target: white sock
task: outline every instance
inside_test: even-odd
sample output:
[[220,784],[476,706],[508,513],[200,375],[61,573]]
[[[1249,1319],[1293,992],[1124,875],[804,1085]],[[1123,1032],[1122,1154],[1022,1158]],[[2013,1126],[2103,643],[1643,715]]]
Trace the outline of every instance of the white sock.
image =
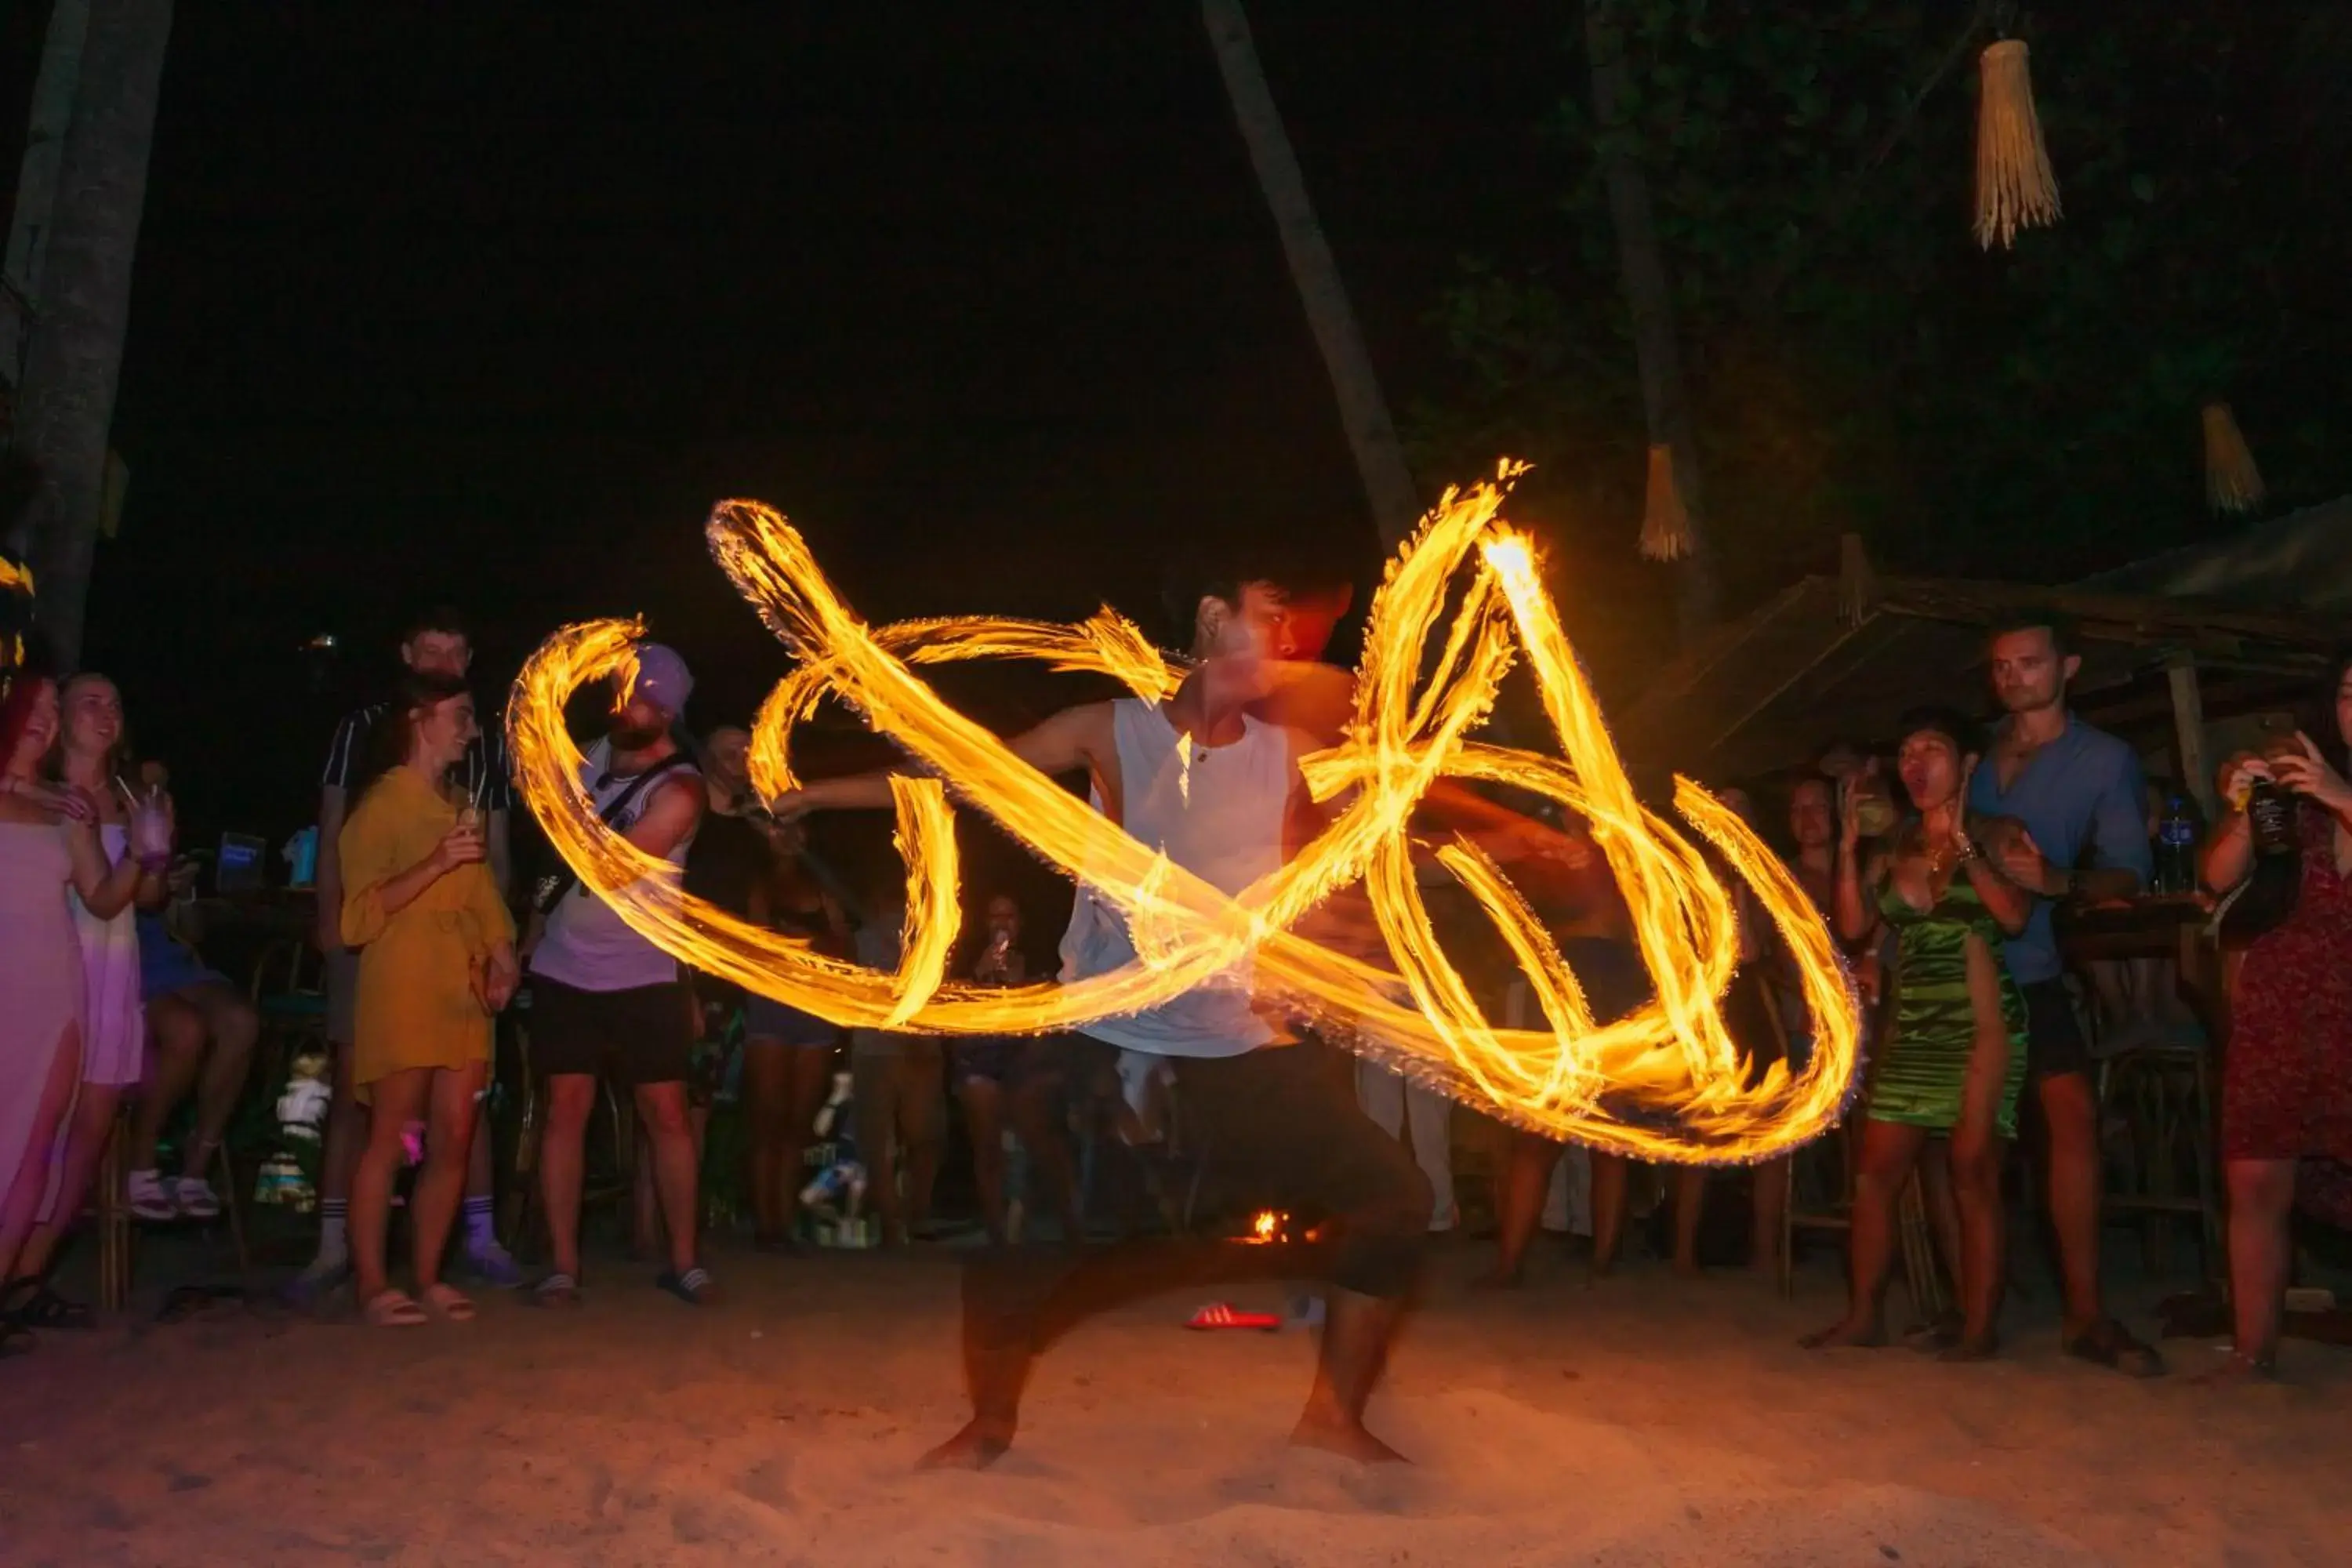
[[467,1196],[463,1201],[467,1251],[471,1255],[478,1256],[489,1249],[496,1242],[492,1199],[487,1194]]
[[346,1200],[327,1199],[320,1203],[321,1215],[319,1249],[313,1267],[340,1267],[348,1261],[349,1252],[346,1222]]

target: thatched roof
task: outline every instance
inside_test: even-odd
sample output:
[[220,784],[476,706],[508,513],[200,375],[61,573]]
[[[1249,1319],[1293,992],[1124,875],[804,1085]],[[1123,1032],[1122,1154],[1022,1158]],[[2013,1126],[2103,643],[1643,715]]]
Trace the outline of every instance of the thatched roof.
[[[2084,640],[2084,668],[2074,687],[2077,706],[2096,721],[2120,726],[2168,721],[2160,673],[2167,664],[2187,656],[2206,674],[2209,710],[2307,685],[2346,630],[2341,616],[2259,605],[2300,605],[2293,593],[2257,590],[2250,605],[2167,595],[2161,574],[2123,592],[2119,574],[2082,584],[2053,588],[1961,579],[1874,578],[1851,542],[1842,576],[1808,576],[1662,670],[1638,700],[1614,717],[1619,743],[1632,760],[1725,782],[1805,765],[1832,741],[1883,739],[1907,708],[1930,700],[1980,710],[1988,700],[1982,653],[1984,628],[2022,610],[2055,611],[2078,625]],[[2352,545],[2310,579],[2326,595],[2352,571]],[[2219,582],[2223,565],[2202,557],[2167,568],[2175,573],[2204,572]],[[2284,548],[2267,547],[2266,562],[2288,559]],[[2352,504],[2343,504],[2341,526],[2352,526]]]

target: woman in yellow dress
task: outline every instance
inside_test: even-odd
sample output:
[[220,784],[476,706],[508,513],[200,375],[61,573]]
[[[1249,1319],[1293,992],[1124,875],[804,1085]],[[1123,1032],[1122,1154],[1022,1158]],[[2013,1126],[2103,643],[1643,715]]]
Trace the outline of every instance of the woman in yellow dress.
[[[353,1179],[349,1209],[357,1292],[369,1322],[381,1326],[413,1326],[434,1315],[458,1321],[473,1317],[472,1302],[439,1278],[440,1261],[463,1187],[478,1098],[490,1068],[493,1016],[511,997],[519,977],[511,920],[489,874],[478,820],[446,797],[444,779],[478,731],[473,700],[461,681],[410,672],[400,682],[375,739],[383,770],[352,811],[339,838],[345,891],[341,914],[341,935],[360,954],[352,1081],[370,1112],[368,1140]],[[391,1195],[409,1125],[426,1124],[425,1155],[412,1193],[410,1215],[415,1299],[388,1285],[385,1253]]]

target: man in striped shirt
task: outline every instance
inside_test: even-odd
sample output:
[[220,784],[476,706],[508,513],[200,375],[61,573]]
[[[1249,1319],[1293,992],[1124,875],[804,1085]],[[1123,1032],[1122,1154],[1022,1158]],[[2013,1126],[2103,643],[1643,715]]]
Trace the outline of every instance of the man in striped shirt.
[[[340,1281],[349,1268],[345,1217],[351,1176],[365,1140],[365,1110],[355,1100],[348,1076],[355,1018],[358,954],[342,944],[340,924],[343,891],[338,842],[348,811],[381,767],[373,754],[375,731],[389,705],[379,701],[349,713],[335,731],[322,775],[319,823],[316,942],[324,958],[329,1044],[335,1056],[334,1091],[325,1136],[320,1184],[320,1252],[297,1282],[298,1294],[311,1295]],[[452,777],[481,808],[488,862],[501,895],[509,890],[509,818],[513,797],[502,725],[494,719],[482,725]],[[507,1287],[520,1283],[520,1272],[494,1236],[492,1142],[486,1125],[477,1129],[464,1205],[466,1258],[472,1271],[487,1283]],[[439,606],[409,621],[399,645],[400,658],[409,669],[462,679],[469,668],[473,651],[464,620],[453,610]]]

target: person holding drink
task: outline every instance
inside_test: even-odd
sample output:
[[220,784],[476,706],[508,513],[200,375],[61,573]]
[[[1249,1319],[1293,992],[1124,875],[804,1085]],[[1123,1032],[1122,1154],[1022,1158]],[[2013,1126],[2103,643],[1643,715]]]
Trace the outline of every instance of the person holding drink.
[[[360,954],[352,1081],[368,1113],[367,1138],[352,1181],[351,1230],[357,1295],[369,1323],[386,1327],[419,1325],[431,1315],[461,1321],[475,1315],[471,1301],[439,1278],[442,1255],[456,1215],[491,1056],[492,1019],[512,996],[519,980],[512,921],[492,879],[478,804],[445,795],[446,780],[478,733],[473,700],[462,680],[413,670],[400,681],[380,737],[382,774],[367,789],[340,834],[339,860],[343,874],[339,935]],[[420,1121],[426,1125],[425,1159],[412,1194],[410,1223],[416,1295],[412,1298],[388,1283],[385,1251],[393,1184],[404,1158],[404,1131]]]
[[[39,1223],[26,1243],[16,1267],[25,1277],[45,1278],[56,1250],[81,1212],[124,1090],[142,1080],[145,1040],[135,901],[160,897],[174,834],[169,798],[154,791],[135,792],[121,775],[127,749],[121,701],[115,684],[101,675],[84,673],[69,678],[60,689],[61,728],[48,763],[57,783],[91,803],[101,853],[110,868],[137,864],[133,900],[114,907],[93,905],[69,888],[68,895],[79,941],[84,991],[84,1031],[79,1091],[64,1133],[56,1175],[45,1195]],[[19,1313],[35,1327],[77,1327],[88,1321],[87,1307],[66,1300],[44,1285]]]
[[2332,742],[2324,747],[2305,732],[2281,736],[2262,753],[2240,753],[2222,767],[2220,784],[2229,812],[2206,847],[2201,874],[2207,890],[2224,895],[2249,880],[2260,858],[2301,855],[2293,907],[2247,948],[2233,999],[2232,1027],[2223,1066],[2221,1144],[2229,1197],[2228,1241],[2235,1330],[2233,1352],[2218,1378],[2263,1380],[2273,1375],[2292,1254],[2290,1218],[2297,1201],[2338,1226],[2352,1224],[2352,784],[2347,782],[2347,750],[2352,750],[2352,653],[2335,659],[2326,692]]
[[1896,932],[1897,1003],[1891,1030],[1865,1092],[1851,1237],[1849,1307],[1845,1318],[1803,1341],[1807,1346],[1873,1346],[1883,1342],[1882,1300],[1894,1257],[1895,1204],[1932,1138],[1945,1138],[1959,1213],[1962,1323],[1941,1347],[1946,1359],[1978,1360],[1993,1354],[2006,1255],[2000,1177],[2026,1074],[2025,998],[2002,964],[2003,940],[2025,929],[2032,898],[2003,867],[2026,866],[2037,854],[2030,836],[2012,819],[1972,818],[1966,812],[1969,778],[1979,757],[1972,725],[1957,714],[1925,709],[1905,718],[1897,769],[1916,812],[1864,865],[1861,855],[1874,791],[1869,771],[1849,781],[1843,793],[1835,909],[1839,935],[1850,943],[1869,939],[1885,924]]

